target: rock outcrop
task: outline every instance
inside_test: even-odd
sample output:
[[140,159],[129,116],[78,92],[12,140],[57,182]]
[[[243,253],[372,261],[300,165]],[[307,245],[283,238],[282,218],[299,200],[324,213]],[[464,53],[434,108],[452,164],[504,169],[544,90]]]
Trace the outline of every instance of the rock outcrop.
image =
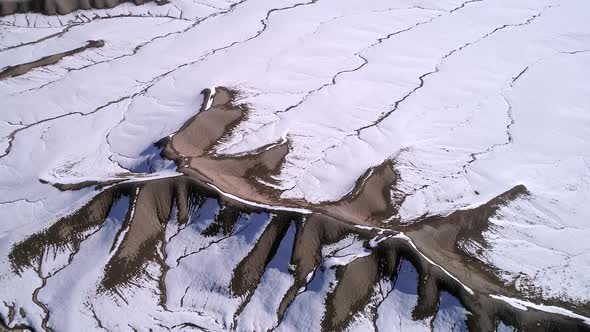
[[[0,2],[0,16],[9,15],[17,13],[38,12],[47,15],[64,15],[80,9],[97,9],[112,8],[128,0],[23,0],[4,0]],[[140,5],[145,4],[145,0],[133,0],[133,4]],[[157,4],[163,4],[168,1],[156,1]]]

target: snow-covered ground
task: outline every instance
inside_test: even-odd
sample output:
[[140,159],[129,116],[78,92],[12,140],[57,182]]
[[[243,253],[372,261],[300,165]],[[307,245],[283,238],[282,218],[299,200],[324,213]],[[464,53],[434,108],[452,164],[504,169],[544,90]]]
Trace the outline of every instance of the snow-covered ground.
[[[0,80],[0,255],[0,294],[27,309],[27,322],[40,328],[42,311],[30,298],[42,282],[34,271],[26,270],[16,284],[7,256],[12,245],[49,226],[61,216],[72,213],[97,193],[90,189],[63,193],[45,182],[66,184],[134,178],[175,176],[174,166],[160,161],[153,143],[179,129],[200,108],[202,88],[226,85],[241,91],[240,100],[251,105],[248,117],[218,148],[219,153],[240,153],[288,138],[292,148],[277,178],[286,197],[318,202],[336,200],[346,194],[365,170],[392,158],[400,175],[395,194],[405,197],[398,216],[408,224],[423,215],[448,214],[456,209],[476,206],[521,183],[531,192],[499,210],[484,236],[490,244],[475,256],[498,271],[501,278],[523,292],[585,305],[590,304],[590,227],[590,111],[590,19],[590,2],[583,0],[289,0],[197,1],[173,0],[162,7],[150,2],[138,7],[128,3],[106,10],[84,10],[61,16],[19,14],[0,18],[0,69],[80,47],[90,40],[104,40],[105,45],[72,55],[52,65],[33,69],[24,75]],[[68,268],[60,271],[64,279],[49,282],[37,296],[42,302],[83,268],[87,271],[79,287],[81,293],[97,272],[74,259]],[[281,261],[265,272],[258,294],[272,287],[282,290],[291,282]],[[84,245],[98,248],[120,228],[114,217]],[[314,283],[326,292],[331,277],[329,269]],[[197,290],[187,297],[196,307],[202,299]],[[232,317],[219,313],[217,324],[231,324]],[[74,329],[69,322],[48,321],[51,325]],[[91,259],[104,260],[108,253],[95,251]],[[240,317],[244,324],[254,329],[259,325]],[[187,281],[173,271],[168,278]],[[449,315],[457,315],[451,300]],[[259,326],[274,326],[271,319]],[[283,324],[291,324],[288,311]],[[4,318],[9,309],[0,305]],[[402,318],[394,324],[407,324]]]
[[366,317],[361,316],[350,325],[349,332],[371,330],[380,331],[467,331],[466,320],[466,312],[457,299],[445,292],[440,293],[440,308],[436,315],[428,319],[418,320],[412,319],[412,311],[418,302],[418,274],[415,268],[406,260],[402,260],[398,268],[396,277],[392,280],[387,279],[380,281],[379,290],[374,301],[378,303],[376,314],[375,325]]

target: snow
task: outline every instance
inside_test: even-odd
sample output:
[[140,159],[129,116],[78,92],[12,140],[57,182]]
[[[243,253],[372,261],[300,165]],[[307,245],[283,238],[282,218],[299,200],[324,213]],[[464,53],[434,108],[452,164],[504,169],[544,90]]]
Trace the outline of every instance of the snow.
[[[105,40],[105,47],[90,49],[17,77],[0,80],[0,181],[0,251],[0,293],[7,303],[14,303],[28,314],[14,321],[41,329],[43,313],[30,296],[42,281],[30,268],[15,276],[6,256],[12,246],[74,211],[100,192],[91,188],[62,192],[50,185],[114,180],[131,181],[177,176],[173,163],[162,160],[154,143],[175,132],[201,108],[203,87],[225,86],[240,90],[239,100],[251,107],[247,119],[216,148],[219,153],[244,153],[288,138],[291,149],[277,178],[284,197],[317,202],[337,200],[347,193],[364,171],[391,158],[400,177],[395,189],[406,196],[398,215],[407,224],[424,215],[446,215],[458,209],[476,206],[521,183],[531,193],[499,209],[484,237],[491,246],[475,256],[524,294],[539,293],[542,298],[587,304],[590,297],[588,228],[590,190],[589,119],[590,85],[586,84],[590,66],[590,4],[583,0],[487,0],[483,1],[337,0],[304,1],[298,0],[199,1],[177,0],[165,5],[126,3],[111,9],[78,11],[64,16],[20,14],[0,18],[0,67],[27,62],[84,45],[87,40]],[[43,275],[65,268],[38,293],[52,310],[63,310],[63,316],[75,314],[46,298],[81,269],[99,273],[82,260],[90,250],[97,261],[105,258],[102,246],[112,235],[114,224],[91,235],[69,265],[67,250],[43,258]],[[214,263],[176,265],[176,258],[189,251],[201,249],[212,241],[198,235],[219,211],[215,201],[206,201],[201,219],[182,231],[169,224],[168,262],[171,266],[169,285],[189,283],[188,275]],[[105,296],[98,299],[94,309],[108,317],[137,305],[151,309],[130,318],[139,327],[155,327],[155,316],[179,322],[190,313],[171,314],[156,310],[158,301],[148,288],[124,290],[138,299],[128,306]],[[279,327],[318,323],[323,300],[333,276],[329,270],[314,275],[311,281],[316,291],[303,291],[292,308],[318,307],[309,321],[298,323],[289,318]],[[226,259],[229,246],[236,246],[232,264],[248,253],[269,216],[250,216],[254,225],[251,235],[211,246],[222,251],[201,257]],[[240,300],[211,295],[212,307],[228,300],[232,304],[197,322],[217,330],[230,325]],[[270,286],[284,289],[292,277],[282,267],[268,268],[256,293],[267,294]],[[465,315],[451,300],[439,319]],[[179,293],[185,290],[170,286],[169,305],[181,310]],[[207,280],[226,285],[229,270],[216,270]],[[48,323],[75,331],[73,320],[60,321],[57,311]],[[81,291],[68,301],[81,303],[82,290],[91,290],[89,278],[74,286]],[[310,213],[305,209],[258,205],[267,209]],[[197,290],[185,299],[192,305],[201,305]],[[229,198],[251,205],[247,198],[219,192]],[[92,318],[77,316],[84,327],[94,326]],[[275,317],[269,314],[259,325],[273,326]],[[246,329],[255,329],[254,322],[240,315]],[[0,304],[0,316],[7,317],[9,308]],[[331,259],[329,264],[346,264],[346,260]],[[113,329],[123,329],[122,321],[113,322]],[[156,275],[157,266],[148,266],[149,273]]]
[[213,184],[209,183],[207,185],[215,190],[219,193],[224,196],[242,203],[248,204],[248,205],[276,211],[284,211],[297,212],[303,214],[310,214],[313,212],[308,209],[302,208],[294,208],[282,206],[274,205],[270,205],[259,203],[245,199],[241,198],[237,196],[223,191]]
[[375,286],[375,294],[370,303],[376,307],[376,316],[373,323],[369,313],[356,317],[356,319],[347,330],[348,332],[359,331],[384,331],[466,331],[466,311],[461,305],[458,299],[446,292],[440,292],[440,308],[436,315],[422,320],[414,320],[411,314],[418,302],[418,274],[414,266],[406,260],[401,261],[395,274],[391,278],[385,278],[380,281],[379,285]]
[[[231,280],[232,272],[243,258],[252,250],[258,238],[262,233],[270,221],[271,215],[262,214],[241,215],[231,236],[220,235],[211,237],[206,237],[191,227],[184,229],[192,233],[189,239],[176,238],[167,245],[174,249],[168,255],[169,262],[175,262],[172,269],[166,274],[166,282],[167,288],[168,307],[173,310],[198,310],[206,306],[209,315],[227,329],[233,323],[233,316],[241,302],[240,298],[233,297],[228,288]],[[189,247],[193,241],[203,244],[197,250]],[[201,216],[197,222],[201,222]],[[180,241],[177,245],[175,241]]]
[[412,311],[418,302],[418,274],[412,264],[405,260],[402,260],[397,271],[394,281],[386,284],[388,287],[385,289],[388,293],[377,309],[377,316],[376,325],[379,330],[420,331],[430,331],[429,321],[424,320],[412,320]]
[[280,244],[275,255],[267,267],[256,290],[240,315],[237,322],[237,331],[265,331],[269,330],[277,325],[278,319],[275,313],[278,311],[280,303],[287,291],[294,284],[294,278],[290,272],[290,267],[291,255],[294,243],[296,228],[295,223],[292,222]]
[[525,311],[531,308],[536,310],[554,313],[578,319],[584,322],[585,324],[590,325],[590,318],[580,315],[574,313],[569,310],[559,307],[534,303],[518,299],[508,297],[500,295],[493,295],[493,294],[489,297],[499,300],[503,301],[520,310],[524,310]]
[[88,308],[95,295],[96,287],[99,283],[102,276],[103,269],[110,257],[109,251],[117,233],[123,223],[129,203],[129,199],[125,197],[116,202],[105,222],[95,234],[82,244],[78,253],[70,264],[51,278],[41,292],[39,297],[42,302],[46,303],[51,313],[49,324],[54,329],[64,331],[70,331],[94,329],[96,326],[89,313]]
[[419,250],[416,246],[411,239],[402,232],[399,233],[394,236],[393,237],[402,239],[408,241],[413,248],[426,260],[431,264],[440,268],[443,272],[456,281],[469,293],[474,294],[473,290],[472,290],[467,286],[464,284],[456,277],[450,273],[439,264],[436,263],[429,258],[421,252]]
[[463,308],[458,299],[446,292],[441,292],[439,303],[439,309],[432,323],[432,331],[468,331],[466,323],[468,311]]
[[[523,272],[546,297],[568,298],[577,302],[587,301],[590,297],[590,283],[586,277],[590,262],[589,245],[584,239],[590,234],[587,221],[590,213],[585,203],[590,199],[590,174],[587,160],[590,147],[585,139],[589,122],[584,117],[584,104],[590,103],[590,90],[583,84],[572,86],[562,84],[555,86],[544,77],[559,81],[575,81],[584,79],[586,73],[577,66],[590,64],[590,54],[557,54],[531,66],[516,83],[508,96],[514,110],[522,110],[514,113],[514,141],[510,150],[491,154],[478,162],[478,173],[501,178],[516,179],[527,186],[532,195],[529,199],[522,198],[502,208],[492,220],[493,230],[485,234],[491,243],[491,248],[485,251],[485,256],[490,258],[490,264],[511,273],[510,280],[515,280],[514,275]],[[492,172],[508,162],[512,165],[501,172]],[[546,91],[540,96],[534,91]],[[523,126],[527,122],[535,124],[530,126]]]
[[515,332],[516,330],[516,329],[509,325],[507,325],[503,322],[500,322],[497,327],[496,330],[498,332]]
[[286,311],[283,319],[276,329],[278,331],[314,331],[320,329],[320,325],[325,313],[325,300],[327,295],[335,288],[337,283],[335,267],[349,264],[356,259],[362,257],[369,255],[371,252],[362,247],[362,242],[353,236],[349,236],[335,243],[322,247],[322,260],[319,266],[312,273],[305,288],[299,292]]

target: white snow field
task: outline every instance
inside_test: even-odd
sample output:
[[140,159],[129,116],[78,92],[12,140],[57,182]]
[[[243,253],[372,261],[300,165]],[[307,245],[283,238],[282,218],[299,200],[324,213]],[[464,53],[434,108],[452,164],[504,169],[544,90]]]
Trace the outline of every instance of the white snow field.
[[[119,237],[131,197],[119,197],[103,227],[87,231],[79,248],[55,248],[44,253],[38,265],[15,273],[8,256],[14,245],[52,225],[58,218],[72,214],[105,188],[62,191],[50,184],[73,185],[118,180],[136,181],[177,176],[173,162],[161,160],[154,143],[180,129],[201,107],[203,88],[220,85],[240,91],[239,101],[250,105],[247,117],[216,147],[218,153],[235,154],[250,151],[287,138],[291,148],[279,173],[274,176],[285,197],[316,203],[337,200],[349,193],[362,173],[390,158],[400,176],[391,196],[403,197],[397,218],[409,225],[422,218],[477,206],[521,183],[530,193],[500,208],[483,235],[489,246],[465,243],[470,253],[525,296],[570,303],[575,306],[590,306],[590,142],[590,2],[586,0],[175,0],[165,5],[126,3],[110,9],[76,11],[67,15],[18,14],[0,17],[0,70],[84,46],[89,40],[103,40],[105,46],[87,49],[18,76],[0,78],[0,316],[10,327],[23,326],[54,331],[180,329],[264,331],[271,329],[295,331],[319,330],[326,296],[335,287],[335,266],[345,265],[367,254],[361,244],[339,242],[322,250],[322,263],[279,322],[276,314],[280,299],[295,282],[289,264],[295,234],[291,225],[248,302],[213,289],[227,287],[234,267],[250,252],[272,217],[265,213],[241,215],[233,234],[227,237],[205,237],[200,234],[220,211],[216,201],[206,201],[190,227],[181,227],[172,219],[166,227],[166,253],[160,253],[170,268],[165,277],[167,303],[162,304],[158,286],[159,267],[147,265],[144,277],[115,297],[99,291],[98,286]],[[440,311],[429,320],[413,321],[410,314],[417,300],[415,268],[405,260],[396,280],[382,280],[376,324],[360,314],[348,330],[463,330],[468,313],[450,293],[441,292]],[[502,323],[497,330],[512,330]]]

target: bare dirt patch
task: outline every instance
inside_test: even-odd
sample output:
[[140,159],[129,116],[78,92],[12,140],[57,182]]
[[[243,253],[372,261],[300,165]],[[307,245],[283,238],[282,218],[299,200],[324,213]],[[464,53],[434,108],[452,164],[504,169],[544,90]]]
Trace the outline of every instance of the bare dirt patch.
[[[0,71],[0,80],[12,77],[20,76],[25,74],[31,70],[35,68],[46,66],[54,64],[58,62],[65,57],[80,53],[88,49],[95,48],[99,48],[104,46],[104,40],[90,40],[83,46],[67,51],[43,57],[38,60],[27,63],[20,64],[6,67]],[[0,2],[0,6],[3,2]]]

